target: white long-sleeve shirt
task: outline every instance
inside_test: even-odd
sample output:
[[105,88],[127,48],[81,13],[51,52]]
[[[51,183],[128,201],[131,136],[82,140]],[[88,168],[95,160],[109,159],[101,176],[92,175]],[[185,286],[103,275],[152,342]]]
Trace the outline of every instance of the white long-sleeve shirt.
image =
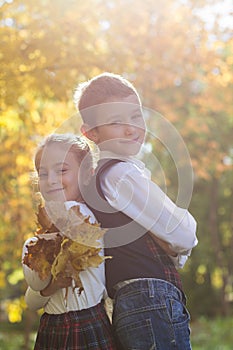
[[[103,299],[107,297],[105,285],[105,281],[104,262],[95,268],[91,267],[84,271],[80,272],[80,278],[84,289],[79,296],[79,289],[73,290],[72,286],[68,288],[67,298],[65,298],[66,294],[66,288],[61,289],[59,290],[49,297],[44,297],[40,295],[40,291],[44,289],[50,282],[51,276],[49,276],[46,280],[42,281],[37,272],[29,268],[27,265],[23,264],[23,270],[26,281],[29,287],[26,292],[25,300],[30,309],[35,310],[43,307],[45,312],[52,314],[58,314],[70,311],[75,311],[89,308],[98,304]],[[90,223],[96,222],[95,217],[85,204],[72,201],[72,202],[65,202],[67,209],[68,209],[75,205],[79,206],[81,213],[89,218]],[[27,245],[31,240],[35,241],[38,237],[33,237],[26,241],[23,247],[22,257],[24,257],[28,250]]]
[[[187,259],[191,252],[192,248],[196,246],[198,242],[196,235],[196,222],[192,215],[185,209],[179,207],[169,199],[167,195],[160,189],[158,185],[151,180],[151,175],[149,171],[141,161],[133,158],[122,158],[123,162],[117,163],[106,169],[101,178],[101,187],[106,199],[113,208],[121,211],[161,239],[169,244],[172,250],[178,254],[176,258],[172,258],[177,267],[183,267]],[[108,155],[102,154],[101,158],[108,158]],[[115,158],[120,159],[117,155]]]

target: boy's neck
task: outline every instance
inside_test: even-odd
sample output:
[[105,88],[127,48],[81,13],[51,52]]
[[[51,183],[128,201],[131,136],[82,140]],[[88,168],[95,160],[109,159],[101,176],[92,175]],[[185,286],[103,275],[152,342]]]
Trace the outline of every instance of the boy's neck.
[[131,156],[121,155],[114,153],[110,151],[99,151],[99,160],[108,159],[118,159],[124,161],[129,161],[132,163],[133,163],[141,169],[145,169],[145,164],[139,159],[135,156]]
[[128,159],[134,159],[134,157],[132,156],[121,155],[113,152],[111,151],[104,150],[100,150],[99,153],[99,158],[102,159],[107,159],[105,158],[112,159],[123,159],[127,160]]

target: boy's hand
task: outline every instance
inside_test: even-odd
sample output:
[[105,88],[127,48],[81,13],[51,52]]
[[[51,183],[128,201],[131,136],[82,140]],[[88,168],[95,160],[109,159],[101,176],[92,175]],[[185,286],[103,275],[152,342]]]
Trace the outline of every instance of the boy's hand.
[[157,237],[156,237],[152,232],[151,235],[154,240],[166,253],[167,254],[173,257],[176,257],[177,255],[177,253],[173,251],[170,247],[168,243],[162,240]]
[[46,297],[50,296],[60,289],[65,288],[66,288],[72,285],[72,278],[70,277],[65,278],[61,276],[58,275],[56,279],[51,278],[50,283],[39,293],[43,296]]

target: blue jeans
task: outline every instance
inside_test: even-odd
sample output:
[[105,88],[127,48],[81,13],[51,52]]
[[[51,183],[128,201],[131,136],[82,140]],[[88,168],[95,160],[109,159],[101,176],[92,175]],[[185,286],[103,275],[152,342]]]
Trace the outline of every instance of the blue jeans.
[[162,280],[150,278],[136,280],[119,288],[115,294],[113,316],[113,327],[118,345],[118,349],[131,350],[191,350],[189,325],[190,317],[185,305],[185,298],[181,291],[172,284]]

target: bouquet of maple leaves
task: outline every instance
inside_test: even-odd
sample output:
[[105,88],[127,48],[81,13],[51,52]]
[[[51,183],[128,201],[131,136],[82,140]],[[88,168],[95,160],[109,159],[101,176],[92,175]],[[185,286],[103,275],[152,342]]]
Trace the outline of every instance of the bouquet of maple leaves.
[[56,279],[58,275],[65,278],[70,276],[75,282],[75,287],[79,288],[79,294],[83,289],[79,274],[80,272],[85,270],[89,267],[98,267],[107,257],[99,255],[101,249],[100,240],[103,236],[106,230],[101,229],[99,224],[90,224],[89,217],[85,217],[80,213],[79,206],[74,206],[67,210],[63,202],[50,202],[46,202],[46,206],[41,203],[38,206],[37,218],[38,228],[35,234],[38,240],[29,242],[27,247],[28,251],[23,258],[23,263],[33,270],[37,272],[41,280],[47,279],[51,274],[53,279]]

